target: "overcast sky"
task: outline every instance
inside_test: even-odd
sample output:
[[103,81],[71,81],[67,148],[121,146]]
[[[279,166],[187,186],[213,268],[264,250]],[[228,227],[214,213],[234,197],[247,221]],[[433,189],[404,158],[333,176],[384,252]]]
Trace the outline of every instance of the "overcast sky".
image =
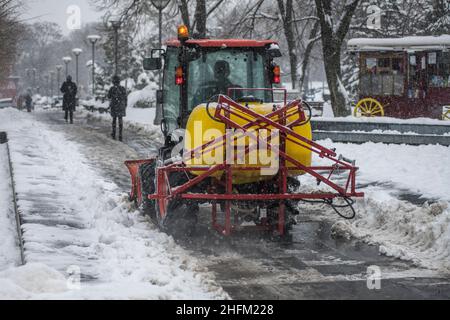
[[77,6],[80,10],[80,22],[83,24],[99,20],[102,14],[91,7],[88,0],[26,0],[25,2],[28,8],[27,12],[23,16],[23,18],[30,22],[41,21],[49,21],[58,23],[61,27],[64,34],[68,34],[70,31],[67,26],[67,22],[73,22],[73,16],[66,11],[72,6]]

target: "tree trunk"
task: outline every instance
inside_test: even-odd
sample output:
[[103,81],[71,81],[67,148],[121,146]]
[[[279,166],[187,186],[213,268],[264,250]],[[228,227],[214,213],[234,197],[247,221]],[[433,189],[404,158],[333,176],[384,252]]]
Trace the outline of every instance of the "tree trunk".
[[292,88],[295,89],[297,81],[297,64],[298,60],[296,52],[296,45],[294,29],[293,12],[293,0],[286,0],[286,7],[284,4],[284,0],[278,0],[278,4],[279,10],[283,20],[283,27],[288,47],[289,54],[290,68],[291,74]]
[[194,35],[198,38],[206,38],[207,30],[206,25],[207,19],[207,15],[206,0],[197,0],[196,5],[195,15],[196,31],[196,35]]
[[321,33],[324,61],[324,65],[331,98],[331,102],[333,110],[335,116],[346,116],[350,114],[349,108],[347,108],[346,93],[341,80],[341,55],[342,45],[350,27],[350,23],[360,0],[346,0],[344,7],[343,14],[335,26],[332,21],[332,1],[328,0],[315,0],[317,12],[321,27]]
[[341,80],[340,54],[335,55],[331,55],[325,58],[324,59],[325,68],[327,79],[328,86],[330,93],[331,102],[333,110],[334,115],[337,117],[348,116],[350,113],[347,107],[347,103],[346,94],[342,90],[343,86]]
[[186,25],[189,29],[190,31],[191,27],[189,13],[188,1],[186,0],[181,0],[180,3],[179,7],[184,25]]
[[[309,41],[306,47],[303,58],[301,70],[301,75],[299,83],[299,88],[305,88],[305,84],[306,84],[308,80],[307,77],[307,72],[310,59],[311,53],[314,47],[319,29],[319,23],[317,20],[314,24],[309,37]],[[303,96],[306,95],[304,91]]]

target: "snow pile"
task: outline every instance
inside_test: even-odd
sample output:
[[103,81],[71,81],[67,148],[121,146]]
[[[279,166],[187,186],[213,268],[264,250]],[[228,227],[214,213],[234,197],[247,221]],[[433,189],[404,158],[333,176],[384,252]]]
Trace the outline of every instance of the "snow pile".
[[[351,144],[335,143],[328,139],[328,140],[318,142],[323,146],[337,148],[337,152],[344,155],[348,158],[356,160],[356,165],[360,168],[358,174],[358,183],[365,183],[376,182],[379,184],[388,184],[393,186],[398,189],[405,189],[428,198],[450,201],[450,167],[447,160],[450,159],[450,147],[434,145],[409,146],[403,145],[390,145],[378,143],[367,143],[359,145]],[[322,164],[326,163],[317,157],[315,159],[317,164]]]
[[416,124],[437,125],[448,126],[450,132],[450,125],[449,121],[438,120],[438,119],[423,118],[401,119],[389,117],[363,117],[357,118],[351,115],[346,117],[339,117],[331,118],[328,116],[319,117],[315,118],[316,120],[336,122],[351,122],[374,123],[382,123],[405,124],[412,124],[412,125]]
[[95,99],[90,99],[88,100],[80,100],[80,106],[93,107],[96,109],[101,109],[99,108],[108,109],[109,107],[109,101],[107,100],[104,101]]
[[49,294],[60,294],[67,291],[67,280],[63,274],[43,264],[35,264],[31,263],[17,268],[13,268],[0,272],[0,298],[4,300],[23,299],[28,299],[37,298],[37,295],[44,293]]
[[334,233],[347,238],[351,236],[365,240],[370,243],[379,244],[380,253],[410,261],[422,267],[450,272],[450,210],[448,202],[440,202],[431,204],[425,203],[422,207],[398,200],[378,190],[366,193],[365,199],[356,205],[357,217],[353,222],[340,221],[332,227]]
[[146,102],[150,107],[150,105],[154,105],[156,100],[156,90],[158,90],[158,88],[157,84],[153,83],[152,83],[147,86],[141,90],[137,90],[133,92],[128,95],[128,109],[133,108],[135,108],[137,103],[140,102]]
[[19,253],[18,244],[16,243],[15,218],[13,209],[12,194],[10,183],[9,166],[7,156],[6,144],[0,144],[0,271],[6,268],[13,266],[19,262]]
[[[330,207],[321,204],[319,209],[335,222],[331,231],[334,236],[348,239],[354,237],[379,246],[380,253],[414,262],[420,266],[450,272],[450,167],[447,161],[450,157],[450,148],[441,146],[418,146],[390,145],[370,143],[359,145],[336,143],[327,140],[318,142],[327,147],[336,147],[338,153],[355,160],[359,168],[357,182],[362,186],[357,190],[365,193],[364,198],[357,201],[355,205],[357,215],[354,220],[345,221],[338,217]],[[418,205],[398,199],[399,195],[409,195],[429,200],[422,205]],[[304,175],[301,179],[303,187],[309,190],[317,189],[315,179]],[[325,160],[315,157],[314,165],[326,165]],[[310,204],[301,204],[307,209]],[[328,188],[322,185],[321,189],[325,190]]]
[[329,102],[325,102],[323,108],[322,118],[334,118],[334,113],[331,104]]
[[[27,299],[205,299],[227,298],[226,293],[214,283],[213,276],[197,265],[197,261],[175,243],[173,239],[157,230],[131,206],[125,194],[120,194],[117,186],[94,171],[86,158],[81,155],[78,145],[65,139],[63,134],[52,131],[44,124],[33,121],[32,115],[9,109],[0,111],[0,125],[8,130],[15,172],[20,208],[28,222],[23,225],[27,266],[8,270],[0,273],[0,298]],[[89,283],[81,281],[81,288],[68,286],[81,275],[83,279],[90,279]]]

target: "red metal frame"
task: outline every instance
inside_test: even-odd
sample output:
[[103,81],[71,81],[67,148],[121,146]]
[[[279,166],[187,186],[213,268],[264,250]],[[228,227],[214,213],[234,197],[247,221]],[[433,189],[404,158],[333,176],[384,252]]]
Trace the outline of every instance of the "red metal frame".
[[[236,216],[233,224],[231,206],[234,201],[258,201],[279,200],[277,232],[282,236],[285,232],[285,200],[318,199],[331,199],[339,197],[361,197],[365,194],[356,191],[356,172],[358,168],[348,163],[337,159],[334,151],[324,147],[296,133],[294,127],[300,125],[305,118],[301,99],[288,103],[269,114],[261,115],[223,95],[220,95],[214,116],[225,124],[227,129],[239,129],[246,133],[252,128],[264,129],[269,127],[280,130],[280,145],[278,149],[269,142],[265,143],[270,150],[279,150],[279,170],[278,179],[279,193],[237,194],[233,193],[232,176],[235,171],[261,170],[263,167],[248,166],[236,167],[226,161],[210,167],[196,166],[186,166],[186,162],[217,148],[217,144],[225,145],[227,137],[231,137],[229,132],[220,137],[193,150],[187,151],[179,161],[157,168],[156,181],[156,194],[149,195],[149,199],[156,200],[162,219],[167,215],[167,203],[175,198],[203,201],[208,201],[212,203],[212,219],[213,227],[224,235],[230,235],[232,231],[238,228],[236,224]],[[302,171],[316,178],[318,183],[323,182],[336,192],[310,193],[288,193],[287,186],[288,170]],[[285,149],[286,141],[294,143],[300,148],[305,148],[322,158],[330,160],[334,165],[329,166],[306,166],[287,154]],[[171,186],[168,177],[171,172],[185,172],[189,177],[194,172],[202,172],[181,185]],[[207,178],[211,178],[211,184],[206,193],[192,193],[188,191]],[[334,172],[349,172],[345,185],[340,185],[331,178]],[[217,220],[217,201],[224,201],[224,224],[220,225]],[[247,125],[240,125],[231,118],[238,117],[247,121]],[[256,228],[263,229],[269,229],[270,227],[265,220]],[[288,123],[288,119],[294,114],[299,114],[299,120]],[[224,173],[221,180],[211,177],[220,170]],[[220,184],[225,186],[225,193],[217,193],[216,188]],[[286,98],[286,89],[255,89],[250,90],[283,90]],[[244,156],[253,150],[248,146],[244,151]],[[136,178],[132,184],[138,188]],[[250,135],[251,139],[259,139],[254,135]],[[288,167],[288,162],[292,164]]]
[[[272,40],[259,40],[237,39],[190,39],[186,41],[186,44],[191,45],[197,45],[201,47],[218,48],[225,46],[230,48],[245,47],[264,47],[271,44],[277,44],[277,42]],[[171,39],[166,42],[166,45],[173,47],[179,47],[182,45],[178,39]]]
[[125,161],[125,165],[126,165],[130,173],[131,177],[131,184],[132,186],[130,194],[130,199],[136,199],[136,200],[139,205],[142,201],[142,197],[141,182],[139,172],[139,168],[141,165],[151,163],[155,161],[155,159],[147,159],[145,160],[139,160]]

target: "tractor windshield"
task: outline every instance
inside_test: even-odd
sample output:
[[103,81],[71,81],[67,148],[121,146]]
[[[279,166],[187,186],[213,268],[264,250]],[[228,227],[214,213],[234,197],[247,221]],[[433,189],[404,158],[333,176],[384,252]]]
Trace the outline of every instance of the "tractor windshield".
[[[212,97],[219,94],[228,94],[228,88],[269,88],[271,87],[265,65],[265,61],[262,50],[239,48],[231,48],[229,49],[222,49],[206,50],[195,60],[190,62],[189,68],[188,87],[188,108],[191,110],[198,105],[206,102]],[[235,99],[245,96],[252,96],[266,102],[271,101],[272,97],[267,91],[236,91],[231,93],[231,97]]]

